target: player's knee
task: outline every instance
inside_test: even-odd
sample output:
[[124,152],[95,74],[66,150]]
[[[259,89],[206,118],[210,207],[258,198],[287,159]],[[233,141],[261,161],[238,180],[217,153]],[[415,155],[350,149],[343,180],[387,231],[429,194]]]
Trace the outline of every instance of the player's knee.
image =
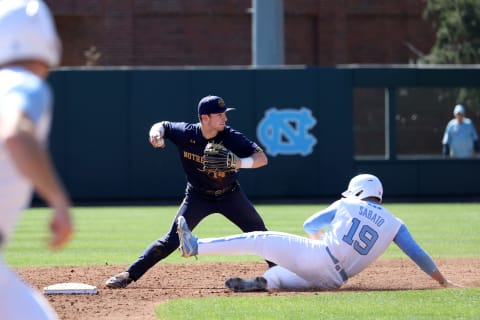
[[267,281],[267,290],[271,290],[280,289],[281,286],[280,285],[281,283],[280,278],[276,269],[278,268],[276,267],[272,267],[265,272],[263,276]]

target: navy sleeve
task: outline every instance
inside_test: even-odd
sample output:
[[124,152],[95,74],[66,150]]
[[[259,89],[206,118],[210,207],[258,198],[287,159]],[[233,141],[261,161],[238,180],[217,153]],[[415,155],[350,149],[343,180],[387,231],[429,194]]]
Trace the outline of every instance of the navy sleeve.
[[242,133],[228,126],[227,126],[223,132],[219,135],[223,141],[221,141],[228,150],[232,151],[236,155],[241,158],[250,156],[254,153],[259,149],[260,149],[258,145],[254,142],[249,139]]
[[187,129],[189,125],[188,123],[182,122],[176,122],[164,121],[163,124],[165,130],[164,134],[164,138],[166,138],[170,140],[176,144],[176,145],[180,145],[184,144],[185,141],[188,140]]

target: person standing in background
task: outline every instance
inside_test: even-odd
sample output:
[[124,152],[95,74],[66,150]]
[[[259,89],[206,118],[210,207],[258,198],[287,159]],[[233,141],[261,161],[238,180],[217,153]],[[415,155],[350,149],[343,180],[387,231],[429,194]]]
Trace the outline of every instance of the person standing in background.
[[24,283],[20,277],[3,262],[2,249],[11,238],[16,224],[25,208],[29,206],[34,188],[52,209],[52,218],[50,224],[52,237],[48,245],[53,249],[58,249],[70,239],[73,233],[69,196],[58,178],[46,146],[51,123],[53,100],[51,90],[45,80],[51,67],[58,66],[60,59],[60,43],[52,16],[46,4],[39,0],[9,0],[0,2],[0,315],[0,319],[23,319],[50,320],[58,317],[45,298],[33,288]]
[[480,147],[478,143],[478,136],[475,128],[471,120],[465,117],[465,109],[463,105],[457,104],[454,109],[453,113],[454,115],[454,119],[450,120],[447,125],[443,136],[442,145],[442,152],[445,157],[449,157],[453,159],[461,159],[472,158],[476,152],[480,152]]

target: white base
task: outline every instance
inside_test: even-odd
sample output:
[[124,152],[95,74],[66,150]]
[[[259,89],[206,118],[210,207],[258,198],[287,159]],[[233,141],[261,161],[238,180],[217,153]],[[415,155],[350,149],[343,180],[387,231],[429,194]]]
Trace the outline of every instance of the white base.
[[97,294],[97,290],[96,286],[86,284],[82,283],[60,283],[56,284],[44,287],[43,293],[46,294]]

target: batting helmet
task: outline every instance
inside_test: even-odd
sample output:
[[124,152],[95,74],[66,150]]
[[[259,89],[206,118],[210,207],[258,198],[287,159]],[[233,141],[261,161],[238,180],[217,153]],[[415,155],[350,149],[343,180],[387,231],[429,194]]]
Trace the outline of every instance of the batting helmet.
[[0,1],[0,65],[19,60],[40,60],[52,67],[59,65],[61,51],[61,45],[51,13],[46,4],[40,0],[10,0],[6,1]]
[[360,174],[351,179],[349,183],[348,188],[345,192],[342,193],[342,197],[351,198],[363,199],[369,197],[377,197],[381,202],[383,194],[383,187],[380,181],[376,176],[369,174]]

